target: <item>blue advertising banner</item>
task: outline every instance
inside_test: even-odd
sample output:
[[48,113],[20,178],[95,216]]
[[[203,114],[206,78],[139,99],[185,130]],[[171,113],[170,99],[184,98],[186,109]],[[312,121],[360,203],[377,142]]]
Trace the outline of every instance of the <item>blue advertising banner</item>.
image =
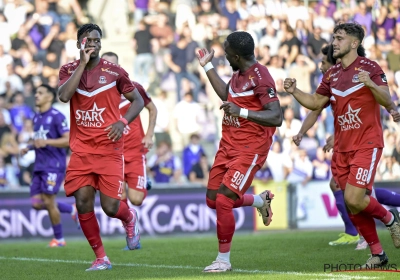
[[[215,232],[216,224],[216,215],[215,210],[209,209],[205,202],[205,189],[197,188],[181,188],[183,189],[160,190],[152,189],[144,202],[142,206],[136,208],[139,214],[141,234],[156,235],[162,235],[174,233],[190,233]],[[17,238],[28,238],[49,237],[53,234],[47,211],[43,210],[39,211],[32,209],[28,193],[11,193],[0,193],[0,239]],[[100,227],[102,236],[124,235],[125,233],[120,221],[109,217],[105,215],[101,208],[99,199],[97,197],[95,207],[95,211]],[[235,208],[236,230],[253,230],[254,224],[254,213],[252,207]],[[63,231],[65,236],[82,236],[82,232],[76,228],[76,226],[69,214],[62,214]],[[74,198],[65,198],[64,193],[60,193],[57,200],[61,202],[74,203]]]

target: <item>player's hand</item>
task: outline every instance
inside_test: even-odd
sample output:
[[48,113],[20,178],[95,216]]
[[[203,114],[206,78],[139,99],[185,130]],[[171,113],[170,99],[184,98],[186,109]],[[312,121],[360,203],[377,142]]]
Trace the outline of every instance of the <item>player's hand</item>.
[[28,153],[29,149],[28,147],[24,148],[20,150],[20,155],[23,156]]
[[88,47],[86,46],[86,42],[87,38],[86,37],[82,39],[80,53],[80,63],[81,63],[85,65],[89,62],[90,58],[90,56],[95,50],[95,48]]
[[142,145],[143,144],[145,148],[150,149],[152,148],[154,144],[153,140],[151,136],[145,135],[145,136],[142,141]]
[[298,146],[299,146],[302,140],[303,136],[303,134],[301,133],[296,134],[298,135],[293,136],[293,140],[297,147]]
[[400,113],[398,111],[392,110],[391,109],[390,114],[393,118],[393,121],[396,122],[400,122]]
[[203,68],[208,62],[211,62],[214,56],[214,50],[212,49],[210,53],[206,48],[203,48],[196,52],[197,59],[198,58],[200,64]]
[[364,83],[365,86],[369,87],[373,87],[374,85],[374,84],[370,78],[369,74],[367,72],[363,71],[358,74],[359,81],[362,83]]
[[328,142],[324,145],[323,150],[325,152],[329,152],[333,149],[334,143],[334,136],[332,135],[329,137],[328,137],[326,141]]
[[105,129],[105,131],[109,131],[107,135],[109,139],[113,141],[117,141],[122,137],[124,130],[125,126],[123,122],[119,121],[117,121],[117,122],[109,126]]
[[240,115],[240,107],[239,107],[233,103],[224,101],[222,105],[221,104],[220,109],[223,109],[226,115],[235,117],[239,117]]
[[297,79],[287,78],[284,81],[284,87],[285,91],[291,94],[293,93],[296,88],[297,85],[296,80]]
[[37,139],[35,140],[34,141],[34,147],[37,148],[37,149],[46,147],[47,144],[45,140],[43,139]]

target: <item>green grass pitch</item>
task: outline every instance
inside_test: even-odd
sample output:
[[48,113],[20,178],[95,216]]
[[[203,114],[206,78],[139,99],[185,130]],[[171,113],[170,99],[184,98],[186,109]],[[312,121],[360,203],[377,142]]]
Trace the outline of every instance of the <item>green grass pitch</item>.
[[[86,240],[67,240],[67,248],[46,248],[47,243],[43,241],[13,242],[1,242],[0,247],[0,279],[59,280],[92,279],[96,280],[127,279],[259,279],[400,279],[400,273],[392,272],[350,272],[330,273],[324,272],[324,264],[363,264],[368,258],[369,250],[355,251],[355,245],[338,246],[334,247],[328,245],[329,241],[336,239],[339,232],[335,231],[319,231],[315,232],[295,231],[285,232],[265,232],[253,234],[237,234],[234,238],[231,254],[232,272],[217,274],[210,274],[202,273],[202,269],[215,259],[217,251],[217,239],[213,236],[146,237],[142,238],[142,249],[134,251],[121,251],[125,244],[124,237],[104,240],[105,249],[113,265],[112,270],[107,271],[85,272],[95,258]],[[385,251],[389,257],[389,263],[397,265],[400,272],[400,251],[394,248],[389,233],[385,231],[378,231]]]

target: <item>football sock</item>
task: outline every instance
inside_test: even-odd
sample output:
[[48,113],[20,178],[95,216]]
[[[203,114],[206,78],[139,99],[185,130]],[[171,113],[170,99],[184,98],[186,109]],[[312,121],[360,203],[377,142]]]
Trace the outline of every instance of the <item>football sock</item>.
[[345,226],[345,233],[354,236],[356,236],[358,233],[356,228],[351,221],[345,205],[343,192],[340,190],[333,193],[335,197],[337,209],[338,209]]
[[120,220],[125,223],[128,223],[132,221],[133,217],[133,215],[129,209],[126,203],[120,203],[119,206],[119,208],[116,214],[113,218],[116,218]]
[[62,224],[60,223],[61,224],[53,225],[52,226],[53,230],[55,239],[59,240],[63,239]]
[[59,202],[57,202],[57,205],[60,213],[67,213],[72,214],[73,210],[73,206],[70,204]]
[[234,234],[235,228],[235,221],[233,212],[233,208],[235,201],[221,194],[217,194],[216,204],[217,224],[217,235],[219,243],[219,253],[228,253],[230,250],[232,238]]
[[226,261],[224,262],[230,263],[230,252],[223,253],[219,252],[217,258],[215,259],[219,260]]
[[368,244],[370,248],[372,254],[378,254],[382,252],[383,250],[381,245],[377,234],[375,222],[373,218],[369,215],[365,214],[363,211],[359,213],[354,215],[353,214],[349,214],[350,219],[352,220],[355,226],[357,226],[361,234],[364,238]]
[[400,194],[386,190],[387,189],[376,188],[375,191],[376,198],[380,204],[397,207],[400,207]]
[[245,206],[252,206],[258,208],[263,206],[264,204],[264,202],[262,198],[258,195],[244,194],[241,198],[236,200],[233,208],[237,208]]
[[393,219],[393,215],[380,204],[374,197],[370,196],[370,201],[368,205],[362,212],[373,217],[373,218],[381,220],[385,225],[389,224]]
[[212,209],[216,209],[216,201],[212,200],[207,197],[206,198],[206,203],[208,207]]
[[96,256],[96,258],[103,258],[106,256],[105,252],[100,235],[100,230],[98,222],[95,215],[93,211],[88,213],[82,214],[78,214],[79,219],[81,228],[83,232],[94,252]]

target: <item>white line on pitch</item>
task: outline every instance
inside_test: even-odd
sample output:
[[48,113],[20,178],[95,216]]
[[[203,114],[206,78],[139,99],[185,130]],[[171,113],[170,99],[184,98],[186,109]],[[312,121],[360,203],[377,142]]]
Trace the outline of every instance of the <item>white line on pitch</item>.
[[[325,273],[314,273],[288,272],[279,271],[251,270],[237,269],[233,269],[233,272],[247,273],[254,274],[275,274],[288,275],[303,276],[324,277],[336,279],[336,278],[343,279],[380,279],[377,277],[370,277],[355,275],[348,275],[336,273],[331,274]],[[8,257],[0,256],[0,260],[17,261],[43,262],[61,263],[84,264],[90,264],[93,263],[88,261],[72,260],[46,259],[38,258],[9,257]],[[113,266],[141,267],[155,268],[176,269],[184,269],[197,270],[201,271],[204,269],[201,267],[187,266],[161,265],[144,264],[130,263],[112,263]]]

